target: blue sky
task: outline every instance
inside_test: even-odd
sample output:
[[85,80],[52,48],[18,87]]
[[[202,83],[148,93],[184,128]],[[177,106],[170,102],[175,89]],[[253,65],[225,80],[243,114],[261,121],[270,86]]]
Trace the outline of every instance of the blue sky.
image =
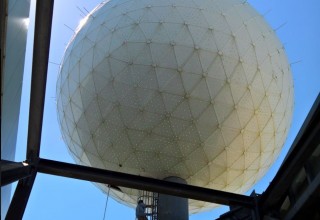
[[[269,24],[275,29],[279,28],[276,32],[285,47],[292,69],[295,91],[295,105],[292,126],[283,150],[278,159],[264,178],[253,188],[260,194],[264,191],[275,174],[293,141],[320,90],[320,73],[319,69],[320,57],[318,53],[320,49],[320,27],[318,23],[320,19],[320,2],[316,0],[311,0],[307,3],[296,0],[249,0],[248,2],[265,17]],[[24,219],[48,219],[103,219],[106,197],[99,189],[89,182],[41,174],[38,174],[25,212]],[[59,69],[59,65],[53,64],[61,62],[64,50],[73,33],[68,27],[75,29],[81,20],[81,13],[78,7],[85,12],[85,8],[90,11],[101,1],[97,0],[70,0],[66,1],[56,0],[55,5],[52,31],[50,61],[48,73],[48,78],[41,147],[41,157],[56,160],[73,163],[73,162],[62,139],[57,121],[55,101],[55,85]],[[30,89],[32,54],[32,40],[28,42],[27,49],[20,118],[17,146],[16,161],[23,161],[25,157],[27,134],[27,129]],[[106,214],[106,219],[134,219],[134,210],[118,203],[109,198]],[[226,211],[226,207],[208,212],[192,215],[190,220],[202,220],[213,219]],[[33,36],[33,18],[34,8],[30,14],[31,19],[29,37]],[[34,1],[32,1],[31,7],[34,7]]]

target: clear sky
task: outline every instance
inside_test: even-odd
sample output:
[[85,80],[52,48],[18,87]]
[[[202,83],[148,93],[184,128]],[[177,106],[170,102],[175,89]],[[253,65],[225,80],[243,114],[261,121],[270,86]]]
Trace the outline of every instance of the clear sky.
[[[320,58],[319,54],[320,48],[320,28],[319,24],[320,18],[320,1],[312,0],[305,2],[298,0],[249,0],[248,2],[265,17],[269,24],[275,29],[278,36],[285,47],[292,69],[295,91],[295,106],[291,129],[283,150],[278,159],[264,178],[252,188],[261,194],[266,188],[278,169],[320,90],[320,73],[319,68]],[[103,219],[107,196],[89,182],[41,174],[38,174],[25,212],[24,219],[40,220],[61,219]],[[82,17],[79,8],[85,13],[95,7],[101,1],[97,0],[56,0],[55,3],[51,42],[50,61],[48,73],[47,89],[43,125],[40,157],[49,159],[73,163],[73,162],[62,139],[57,121],[55,97],[56,89],[55,85],[59,70],[57,63],[61,62],[64,50],[73,33],[72,29],[76,29]],[[34,1],[32,0],[30,16],[29,35],[29,41],[27,49],[20,118],[17,146],[16,161],[23,161],[25,157],[27,137],[28,112],[29,108],[33,34]],[[134,210],[118,203],[109,198],[105,219],[135,219]],[[208,212],[192,215],[189,220],[204,220],[213,219],[226,211],[226,207]]]

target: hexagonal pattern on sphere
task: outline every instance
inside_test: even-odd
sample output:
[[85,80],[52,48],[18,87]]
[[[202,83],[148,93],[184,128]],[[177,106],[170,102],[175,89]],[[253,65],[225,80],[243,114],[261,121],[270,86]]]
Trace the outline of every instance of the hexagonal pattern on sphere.
[[[80,164],[100,168],[161,179],[170,176],[176,176],[186,180],[188,184],[237,193],[244,193],[263,176],[278,155],[284,143],[291,121],[293,105],[293,84],[289,65],[282,45],[266,22],[249,4],[236,0],[112,0],[101,4],[90,13],[68,45],[64,57],[57,84],[58,110],[59,121],[64,139],[75,161]],[[137,190],[122,188],[122,192],[111,190],[112,198],[131,206],[136,204]],[[213,208],[215,204],[190,200],[189,205],[190,214]],[[107,187],[102,184],[97,184],[102,190],[107,191]]]

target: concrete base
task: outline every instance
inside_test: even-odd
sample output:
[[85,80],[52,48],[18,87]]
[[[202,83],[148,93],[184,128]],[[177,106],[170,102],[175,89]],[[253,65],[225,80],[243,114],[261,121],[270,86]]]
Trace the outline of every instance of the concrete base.
[[[179,197],[162,194],[159,194],[158,207],[158,220],[188,220],[189,215],[188,212],[188,199]],[[174,182],[186,184],[186,181],[180,178],[176,177],[169,177],[164,179],[164,180]]]

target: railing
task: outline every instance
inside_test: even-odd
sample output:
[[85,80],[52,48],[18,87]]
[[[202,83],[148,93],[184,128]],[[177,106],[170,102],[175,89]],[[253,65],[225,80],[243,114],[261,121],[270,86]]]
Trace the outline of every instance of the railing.
[[138,201],[141,200],[143,200],[146,205],[146,215],[148,219],[149,220],[157,220],[158,218],[158,193],[157,193],[146,191],[139,190]]

